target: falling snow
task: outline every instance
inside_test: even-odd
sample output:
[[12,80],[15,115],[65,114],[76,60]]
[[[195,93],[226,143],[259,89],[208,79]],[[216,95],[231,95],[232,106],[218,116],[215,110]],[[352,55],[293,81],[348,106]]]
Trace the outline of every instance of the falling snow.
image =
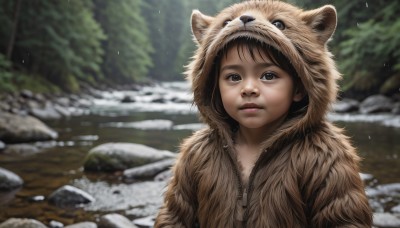
[[368,9],[368,3],[366,1],[366,6]]

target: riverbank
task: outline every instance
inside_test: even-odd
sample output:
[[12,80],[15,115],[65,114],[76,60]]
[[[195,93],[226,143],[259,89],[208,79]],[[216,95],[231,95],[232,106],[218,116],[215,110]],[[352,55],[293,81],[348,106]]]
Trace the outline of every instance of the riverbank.
[[[56,227],[57,222],[67,225],[88,221],[100,226],[100,219],[104,216],[117,213],[132,222],[138,218],[146,218],[151,222],[151,216],[156,212],[161,200],[161,193],[165,182],[149,178],[142,180],[125,180],[123,171],[87,171],[84,167],[84,159],[91,149],[110,142],[133,142],[159,149],[176,152],[179,141],[203,125],[196,123],[196,109],[190,103],[191,97],[185,85],[171,83],[144,87],[139,90],[117,91],[99,91],[100,96],[90,95],[90,105],[81,107],[82,112],[57,119],[42,119],[43,123],[58,134],[57,139],[38,143],[6,143],[6,149],[21,144],[38,146],[36,153],[24,154],[0,151],[0,166],[12,171],[20,176],[24,183],[22,188],[15,190],[9,197],[8,203],[2,205],[0,211],[0,223],[11,217],[34,218],[49,227]],[[396,221],[387,219],[387,215],[397,217],[396,206],[400,205],[399,193],[398,166],[397,149],[399,145],[395,139],[399,134],[397,128],[379,127],[369,121],[363,121],[360,116],[365,116],[365,120],[381,116],[375,123],[383,124],[383,119],[397,118],[399,116],[387,111],[377,114],[363,114],[357,111],[342,113],[331,113],[329,118],[342,117],[351,118],[359,115],[359,122],[345,124],[363,157],[363,168],[367,175],[363,174],[371,204],[377,217],[376,224],[379,218],[388,221]],[[64,209],[53,206],[49,203],[50,195],[60,188],[69,185],[88,193],[95,201],[73,209]],[[382,159],[382,163],[375,163],[377,159]],[[359,139],[367,139],[364,143]],[[381,177],[390,177],[385,180]],[[77,107],[71,107],[72,111]]]

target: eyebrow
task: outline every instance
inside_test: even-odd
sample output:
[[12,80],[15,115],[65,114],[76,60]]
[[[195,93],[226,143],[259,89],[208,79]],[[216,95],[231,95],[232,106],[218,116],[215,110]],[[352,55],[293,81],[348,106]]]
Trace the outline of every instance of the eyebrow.
[[[237,64],[233,64],[229,65],[225,65],[220,68],[220,72],[224,71],[225,70],[239,70],[243,67],[241,65]],[[255,67],[258,68],[265,68],[273,66],[275,66],[277,65],[271,62],[263,62],[261,63],[257,63]]]

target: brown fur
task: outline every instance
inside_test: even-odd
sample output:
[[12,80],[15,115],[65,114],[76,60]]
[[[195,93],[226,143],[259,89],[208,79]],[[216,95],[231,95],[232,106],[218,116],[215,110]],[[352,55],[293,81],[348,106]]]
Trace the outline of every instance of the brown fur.
[[[192,31],[199,46],[188,68],[187,74],[192,83],[194,103],[198,106],[202,120],[210,126],[206,129],[200,130],[183,142],[179,158],[173,170],[174,174],[165,193],[165,201],[156,220],[155,227],[194,227],[196,223],[206,228],[237,227],[273,228],[281,227],[371,227],[372,215],[359,174],[358,162],[359,158],[343,132],[326,120],[326,114],[337,95],[337,81],[340,77],[326,45],[336,27],[336,9],[332,6],[325,6],[314,10],[304,11],[286,3],[275,1],[247,1],[230,6],[214,17],[204,15],[197,11],[192,13]],[[226,44],[240,37],[255,39],[274,47],[282,53],[290,60],[300,79],[307,93],[307,102],[302,112],[292,116],[270,137],[262,144],[264,150],[257,161],[249,180],[249,186],[244,186],[236,159],[232,137],[232,123],[218,113],[213,99],[218,91],[212,83],[215,76],[213,72],[216,57]],[[246,25],[245,31],[238,17],[244,14],[250,14],[257,19]],[[279,30],[270,23],[277,19],[284,21],[286,30]],[[247,207],[242,207],[244,188],[248,189]],[[225,20],[230,20],[229,25],[223,26]]]

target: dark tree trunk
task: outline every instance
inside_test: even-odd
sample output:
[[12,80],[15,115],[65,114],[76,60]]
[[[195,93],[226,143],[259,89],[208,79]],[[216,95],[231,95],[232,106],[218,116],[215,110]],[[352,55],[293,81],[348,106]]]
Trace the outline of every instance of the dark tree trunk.
[[14,8],[12,29],[8,46],[7,51],[7,56],[6,56],[8,60],[11,60],[14,44],[16,35],[19,18],[20,8],[21,4],[21,0],[16,0],[15,6]]

